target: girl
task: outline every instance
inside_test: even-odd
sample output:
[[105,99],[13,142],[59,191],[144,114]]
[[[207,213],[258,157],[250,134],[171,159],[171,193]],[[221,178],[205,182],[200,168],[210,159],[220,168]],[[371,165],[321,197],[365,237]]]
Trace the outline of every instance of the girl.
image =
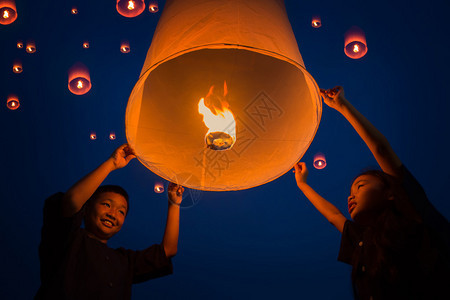
[[348,210],[353,221],[349,220],[332,204],[320,196],[306,183],[308,172],[305,163],[300,162],[294,166],[297,184],[300,189],[322,215],[342,233],[341,244],[338,260],[352,265],[352,280],[355,299],[449,299],[450,263],[449,254],[450,244],[449,223],[429,202],[421,186],[404,166],[382,134],[360,113],[346,100],[342,86],[327,90],[321,90],[321,94],[326,104],[341,113],[350,123],[370,149],[382,171],[374,170],[362,173],[353,180],[348,199]]

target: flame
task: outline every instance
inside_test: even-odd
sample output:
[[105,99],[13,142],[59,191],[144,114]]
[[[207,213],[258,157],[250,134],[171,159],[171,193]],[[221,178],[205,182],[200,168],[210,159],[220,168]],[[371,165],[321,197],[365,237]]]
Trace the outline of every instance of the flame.
[[7,10],[4,10],[3,17],[5,19],[9,18],[9,14]]
[[353,50],[353,52],[357,53],[358,52],[360,51],[359,46],[356,44],[355,43]]
[[13,102],[12,100],[11,105],[13,108],[16,104],[16,102],[14,101]]
[[126,7],[130,10],[133,10],[135,7],[135,5],[134,1],[130,1],[132,0],[128,1],[128,7]]
[[123,52],[127,52],[127,48],[126,47],[122,47]]
[[27,47],[28,52],[32,52],[33,50],[33,48],[31,47]]
[[14,67],[14,69],[16,72],[20,70],[19,67]]
[[82,89],[83,87],[83,82],[80,80],[78,80],[77,87],[78,89]]

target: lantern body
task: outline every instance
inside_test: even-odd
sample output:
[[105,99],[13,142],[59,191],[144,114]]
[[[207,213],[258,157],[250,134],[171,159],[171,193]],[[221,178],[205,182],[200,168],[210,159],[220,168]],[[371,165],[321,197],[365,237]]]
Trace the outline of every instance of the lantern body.
[[14,22],[17,18],[17,11],[16,7],[15,2],[14,0],[0,0],[0,24],[4,25],[8,25]]
[[[306,71],[282,0],[258,0],[236,1],[208,0],[187,1],[183,0],[168,0],[159,21],[139,79],[130,96],[126,112],[126,134],[128,142],[135,150],[140,161],[153,172],[167,180],[195,189],[215,191],[241,190],[267,183],[286,173],[303,155],[311,143],[319,124],[322,110],[318,87],[311,75]],[[206,147],[205,136],[207,132],[202,115],[198,113],[198,101],[206,95],[213,85],[222,92],[225,80],[227,87],[227,101],[236,121],[236,142],[230,150],[217,151]]]
[[313,164],[316,169],[324,169],[326,166],[327,165],[325,155],[321,153],[317,153],[314,157],[314,161]]
[[148,7],[149,5],[149,10],[151,13],[155,13],[159,11],[158,1],[150,1]]
[[89,42],[87,42],[87,41],[83,43],[83,48],[88,49],[90,47]]
[[75,15],[78,14],[78,9],[75,7],[74,6],[71,10],[71,14]]
[[86,66],[80,63],[77,63],[69,70],[68,87],[71,92],[76,95],[82,95],[87,93],[91,89],[92,85],[91,83],[89,71]]
[[122,16],[130,18],[135,17],[141,14],[145,9],[145,4],[144,0],[117,0],[116,8],[117,10]]
[[20,103],[18,97],[14,95],[10,95],[7,99],[7,107],[11,110],[15,110],[19,108],[20,107]]
[[91,132],[90,135],[90,140],[96,140],[97,137],[95,132]]
[[29,53],[35,53],[36,51],[36,47],[35,42],[31,41],[29,41],[28,43],[27,41],[26,48],[26,52]]
[[321,27],[322,23],[321,22],[321,17],[319,16],[315,16],[312,18],[311,25],[312,27],[317,28]]
[[22,67],[22,63],[19,61],[15,61],[13,65],[13,72],[19,74],[17,73],[22,73],[23,69]]
[[128,41],[124,41],[121,43],[120,50],[123,53],[129,53],[130,51],[130,46]]
[[156,182],[154,188],[155,193],[163,193],[164,191],[164,185],[160,182]]
[[344,51],[347,56],[353,59],[358,59],[364,56],[368,52],[367,44],[364,32],[358,27],[354,26],[347,31],[345,35],[345,44]]
[[18,49],[22,49],[23,47],[23,42],[22,41],[18,41],[17,43],[17,47]]
[[115,140],[116,138],[116,136],[114,132],[110,132],[109,137],[110,140]]

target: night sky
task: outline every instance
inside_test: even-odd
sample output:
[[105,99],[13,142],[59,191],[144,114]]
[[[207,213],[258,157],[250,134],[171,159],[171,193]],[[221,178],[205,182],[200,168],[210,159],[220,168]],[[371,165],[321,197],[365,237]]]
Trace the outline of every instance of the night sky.
[[[48,1],[17,0],[18,19],[11,25],[0,25],[0,81],[1,183],[0,252],[2,259],[0,277],[0,294],[2,299],[31,299],[40,285],[38,250],[44,200],[53,193],[66,190],[79,179],[99,165],[120,145],[126,142],[124,122],[128,98],[139,77],[155,28],[164,6],[164,1],[159,1],[160,11],[154,15],[147,10],[137,17],[129,19],[118,14],[114,1]],[[424,187],[431,202],[446,218],[450,218],[450,202],[445,190],[450,185],[449,136],[449,46],[450,26],[448,22],[449,1],[305,1],[285,0],[286,7],[306,68],[322,89],[343,85],[348,100],[385,135],[400,158]],[[340,233],[320,215],[297,188],[293,175],[288,169],[285,175],[265,185],[237,192],[214,192],[186,191],[181,215],[178,254],[173,259],[175,274],[133,286],[133,299],[351,299],[350,267],[337,261]],[[341,115],[324,104],[320,126],[312,144],[302,159],[311,171],[307,182],[348,216],[347,198],[351,181],[363,169],[376,166],[376,162],[361,139]],[[121,232],[108,242],[109,246],[141,249],[162,240],[167,210],[167,194],[156,194],[152,188],[160,178],[134,159],[126,168],[111,173],[104,183],[122,185],[131,195],[130,211]],[[83,62],[90,70],[92,89],[82,97],[73,94],[67,89],[68,70],[76,62]],[[355,24],[366,32],[368,53],[358,61],[344,55],[344,33]],[[322,170],[313,169],[312,162],[316,152],[325,153],[328,166]],[[18,41],[36,41],[37,53],[29,54],[15,46]],[[14,111],[5,107],[8,94],[17,94],[20,100],[20,108]],[[311,27],[312,15],[321,15],[323,26],[317,30]],[[17,75],[11,71],[15,59],[22,60],[23,72]],[[123,54],[119,49],[121,40],[130,41],[131,53]],[[88,138],[93,130],[98,136],[94,142]],[[72,6],[78,7],[79,14],[71,15]],[[90,49],[82,49],[83,41],[89,41]],[[112,130],[118,138],[112,141],[108,137]]]

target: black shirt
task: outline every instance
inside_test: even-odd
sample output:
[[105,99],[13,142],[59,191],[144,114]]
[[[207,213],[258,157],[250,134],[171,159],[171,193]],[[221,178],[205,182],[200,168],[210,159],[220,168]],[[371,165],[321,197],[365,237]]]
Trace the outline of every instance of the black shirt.
[[170,259],[166,257],[163,246],[157,244],[141,251],[127,250],[123,248],[113,249],[101,242],[88,236],[86,231],[81,227],[84,211],[83,209],[71,217],[67,218],[62,217],[61,212],[62,193],[58,193],[47,199],[44,206],[44,218],[39,249],[39,253],[41,268],[41,286],[34,299],[109,299],[131,299],[131,284],[167,275],[172,273],[172,264]]
[[[398,235],[387,230],[381,231],[373,227],[364,227],[350,220],[346,221],[342,234],[340,250],[338,260],[352,265],[352,279],[355,299],[448,299],[450,292],[450,261],[449,244],[450,236],[449,223],[432,205],[427,198],[423,188],[406,168],[402,166],[403,178],[402,185],[406,191],[408,199],[423,222],[403,222],[395,220],[402,232]],[[382,222],[390,222],[401,217],[388,215]],[[380,249],[389,245],[388,251],[382,254]]]

